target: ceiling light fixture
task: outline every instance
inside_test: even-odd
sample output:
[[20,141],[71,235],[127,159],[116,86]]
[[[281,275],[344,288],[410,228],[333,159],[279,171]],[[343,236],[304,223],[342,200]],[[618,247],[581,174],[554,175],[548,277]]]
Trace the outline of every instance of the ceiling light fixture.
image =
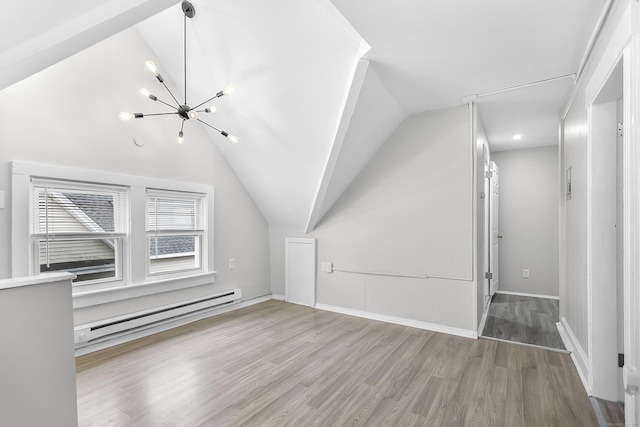
[[186,26],[187,18],[193,18],[195,15],[195,8],[191,3],[185,0],[181,4],[184,15],[183,48],[184,52],[184,103],[180,103],[167,86],[155,63],[151,60],[145,61],[145,67],[165,88],[175,103],[175,106],[160,99],[144,88],[140,89],[141,95],[154,101],[159,102],[175,110],[170,112],[145,114],[141,113],[133,113],[123,112],[119,113],[119,118],[124,121],[134,118],[138,119],[149,116],[170,115],[177,115],[182,121],[179,133],[178,132],[177,143],[182,144],[184,137],[184,124],[186,120],[196,120],[213,129],[229,139],[233,143],[238,143],[239,139],[234,135],[232,135],[209,124],[199,118],[199,113],[207,113],[214,114],[218,109],[214,106],[210,106],[205,108],[199,109],[204,105],[222,96],[231,94],[235,89],[233,85],[228,86],[223,90],[218,92],[212,97],[199,104],[194,107],[190,107],[187,103],[187,47]]
[[517,134],[516,133],[513,137],[513,140],[521,140],[522,136],[523,135]]

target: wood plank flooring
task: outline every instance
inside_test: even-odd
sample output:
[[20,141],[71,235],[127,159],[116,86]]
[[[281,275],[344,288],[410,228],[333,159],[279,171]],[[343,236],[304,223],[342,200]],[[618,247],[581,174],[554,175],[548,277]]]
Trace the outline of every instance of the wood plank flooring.
[[488,337],[558,349],[566,350],[556,326],[559,319],[558,300],[525,296],[495,293],[492,299],[482,335]]
[[333,313],[277,301],[268,301],[78,358],[77,365],[79,426],[406,426],[597,426],[597,420],[569,355],[494,341],[470,339]]
[[596,399],[597,403],[604,418],[604,420],[607,424],[607,426],[625,426],[624,403],[620,402],[614,402],[601,399]]

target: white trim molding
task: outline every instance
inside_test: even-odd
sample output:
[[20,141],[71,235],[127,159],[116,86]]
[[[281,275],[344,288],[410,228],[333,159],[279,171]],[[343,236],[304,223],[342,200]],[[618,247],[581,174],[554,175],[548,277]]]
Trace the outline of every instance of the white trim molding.
[[321,310],[327,311],[384,322],[421,329],[469,338],[478,338],[476,331],[431,323],[415,320],[380,314],[364,311],[329,305],[317,303],[314,308]]
[[588,380],[589,377],[588,372],[589,362],[586,354],[572,330],[565,317],[562,317],[558,323],[556,324],[561,338],[567,350],[571,352],[571,356],[579,376],[588,395],[592,395],[590,384]]
[[501,290],[499,290],[495,293],[509,295],[522,296],[538,298],[549,299],[559,300],[559,296],[555,296],[536,294],[526,293],[507,291]]

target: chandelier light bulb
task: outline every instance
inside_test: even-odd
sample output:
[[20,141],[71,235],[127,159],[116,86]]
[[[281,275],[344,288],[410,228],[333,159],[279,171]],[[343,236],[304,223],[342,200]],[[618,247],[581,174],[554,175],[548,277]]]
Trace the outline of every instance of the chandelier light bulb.
[[187,113],[190,120],[196,120],[198,118],[198,114],[197,111],[193,110],[191,110]]
[[135,116],[131,113],[127,112],[120,112],[118,115],[119,118],[123,121],[127,121],[134,117]]
[[239,142],[239,138],[237,136],[233,135],[228,135],[228,139],[234,144],[240,143]]
[[151,60],[146,60],[144,64],[146,69],[155,76],[158,76],[159,73],[156,64]]
[[228,95],[232,94],[235,90],[235,86],[232,84],[231,84],[224,88],[223,93],[224,95]]
[[184,139],[184,136],[183,131],[179,131],[177,139],[178,144],[182,144]]
[[142,87],[139,91],[139,93],[143,96],[148,98],[151,94],[147,89],[143,88]]
[[211,106],[206,108],[205,109],[204,111],[207,113],[211,113],[212,114],[217,112],[217,107],[213,106]]

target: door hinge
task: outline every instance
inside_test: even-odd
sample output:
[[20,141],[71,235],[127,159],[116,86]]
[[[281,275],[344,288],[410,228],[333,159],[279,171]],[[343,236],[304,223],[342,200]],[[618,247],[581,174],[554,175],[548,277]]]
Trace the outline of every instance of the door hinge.
[[491,280],[493,277],[493,276],[492,272],[485,272],[485,279],[487,279]]
[[485,178],[489,179],[492,178],[493,175],[491,171],[485,171]]
[[624,132],[624,129],[623,122],[619,122],[617,125],[617,132],[619,137],[622,137]]

